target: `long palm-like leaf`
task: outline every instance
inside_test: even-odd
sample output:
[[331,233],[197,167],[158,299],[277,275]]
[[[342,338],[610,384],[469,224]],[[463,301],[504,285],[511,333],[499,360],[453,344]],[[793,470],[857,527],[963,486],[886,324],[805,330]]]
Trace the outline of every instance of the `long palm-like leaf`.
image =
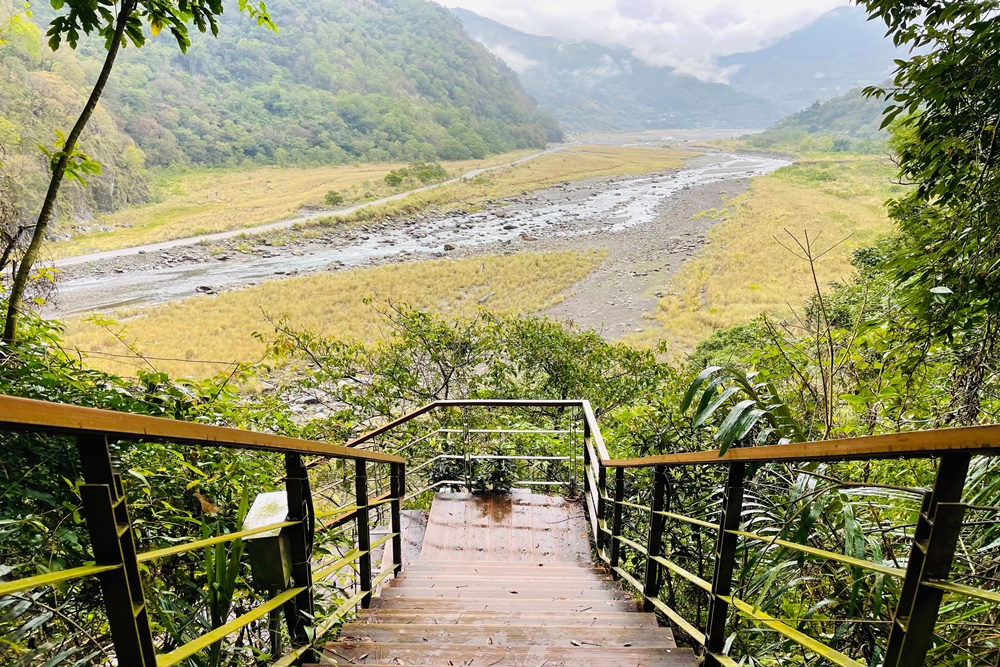
[[738,370],[712,365],[700,372],[692,382],[684,396],[680,405],[681,412],[686,412],[694,405],[691,417],[692,430],[707,425],[720,410],[728,409],[714,430],[713,438],[719,444],[720,456],[736,443],[745,441],[757,430],[751,444],[760,445],[775,440],[780,443],[805,441],[803,430],[789,408],[780,398],[773,384],[766,381],[758,381],[756,373],[744,374]]

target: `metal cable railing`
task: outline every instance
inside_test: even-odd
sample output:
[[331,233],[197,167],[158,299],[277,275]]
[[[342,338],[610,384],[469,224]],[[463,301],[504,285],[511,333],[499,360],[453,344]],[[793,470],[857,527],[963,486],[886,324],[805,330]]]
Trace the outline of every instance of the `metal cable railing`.
[[[506,465],[509,482],[581,494],[596,553],[618,580],[635,590],[647,611],[657,612],[703,650],[707,665],[738,665],[740,657],[729,654],[733,635],[766,628],[806,653],[832,664],[855,667],[865,664],[804,626],[832,621],[769,612],[740,593],[743,582],[734,580],[738,553],[749,559],[774,548],[795,554],[805,562],[845,568],[891,581],[896,606],[886,623],[877,618],[855,620],[888,629],[880,654],[883,667],[913,667],[925,664],[945,596],[990,605],[1000,604],[1000,593],[951,575],[966,512],[997,510],[962,503],[971,459],[1000,455],[1000,427],[973,427],[798,444],[615,460],[611,459],[588,401],[438,400],[341,446],[194,424],[0,397],[0,429],[65,434],[74,437],[84,471],[83,503],[96,564],[12,581],[0,581],[0,597],[91,576],[101,581],[118,664],[168,666],[180,662],[277,609],[292,608],[292,649],[275,664],[288,665],[308,657],[314,643],[357,605],[365,606],[382,581],[403,567],[401,509],[404,502],[439,488],[476,489],[477,466]],[[288,517],[266,526],[137,554],[120,478],[113,468],[108,444],[116,440],[149,440],[273,451],[285,455]],[[747,498],[748,470],[783,464],[901,459],[936,459],[939,465],[933,489],[887,486],[916,500],[911,518],[885,529],[908,540],[909,554],[904,563],[878,562],[859,553],[838,552],[746,518],[755,501]],[[232,618],[195,641],[157,656],[136,568],[142,563],[270,531],[283,530],[298,551],[292,585],[241,617]],[[329,617],[317,622],[311,615],[315,584],[347,567],[357,569],[358,586]],[[353,502],[311,512],[309,470],[303,454],[337,462],[339,476],[323,485],[330,497]],[[672,534],[686,530],[715,547],[706,567],[694,571],[666,547]],[[310,554],[313,532],[353,527],[350,549],[329,561],[313,564]],[[711,501],[683,514],[671,505],[684,484],[670,478],[694,471],[714,489]],[[670,602],[674,581],[694,587],[707,601],[706,613],[692,616]],[[538,452],[497,451],[494,440],[507,438],[515,445],[538,441]],[[372,552],[392,543],[393,562],[373,573]],[[385,514],[376,524],[390,523],[385,535],[372,541],[371,526],[375,513]],[[845,489],[879,486],[847,482]],[[822,476],[812,470],[794,469],[797,474]]]
[[[733,613],[757,626],[765,627],[827,662],[844,667],[866,667],[863,663],[798,628],[810,619],[776,617],[733,594],[737,547],[749,550],[751,543],[793,551],[807,558],[843,565],[857,570],[882,575],[898,582],[899,593],[880,664],[886,667],[912,667],[924,665],[932,645],[944,593],[994,604],[1000,603],[1000,592],[948,581],[967,506],[961,501],[972,456],[993,457],[1000,453],[1000,427],[988,426],[929,431],[829,441],[730,450],[725,454],[704,451],[615,461],[590,449],[589,455],[599,468],[588,474],[587,495],[598,553],[615,575],[640,593],[646,611],[658,611],[705,651],[706,665],[738,666],[739,660],[726,654],[727,641],[733,631]],[[922,495],[906,567],[897,567],[742,528],[748,467],[782,463],[870,461],[902,458],[931,458],[939,461],[935,485]],[[714,522],[669,511],[669,470],[718,468],[725,469],[719,518]],[[663,538],[668,520],[716,532],[711,576],[698,576],[663,552]],[[664,576],[676,576],[705,593],[709,600],[707,620],[699,625],[663,601]],[[644,505],[625,500],[626,471],[653,471],[652,504]],[[645,525],[645,543],[626,537],[623,525]],[[622,564],[631,553],[645,573],[641,582]],[[611,508],[611,527],[607,522],[599,503]],[[606,479],[609,470],[615,479],[610,491]],[[913,493],[920,490],[893,488]]]

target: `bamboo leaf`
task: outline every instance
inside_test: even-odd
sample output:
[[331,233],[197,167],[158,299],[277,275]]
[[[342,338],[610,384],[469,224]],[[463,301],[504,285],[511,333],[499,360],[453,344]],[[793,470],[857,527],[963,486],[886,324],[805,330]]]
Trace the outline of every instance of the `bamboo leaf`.
[[680,412],[686,412],[690,406],[696,394],[706,379],[713,375],[719,371],[724,370],[719,366],[709,366],[699,373],[689,387],[682,400],[679,407]]

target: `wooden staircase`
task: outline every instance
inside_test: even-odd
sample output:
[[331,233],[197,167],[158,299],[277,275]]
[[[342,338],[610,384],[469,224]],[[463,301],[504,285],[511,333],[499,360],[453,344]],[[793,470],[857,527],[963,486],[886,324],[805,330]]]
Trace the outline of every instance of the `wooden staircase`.
[[475,496],[468,494],[439,494],[434,501],[417,558],[404,559],[404,571],[374,598],[370,609],[361,612],[357,621],[343,627],[340,640],[326,645],[323,665],[404,665],[418,667],[693,667],[696,661],[690,649],[677,649],[671,629],[662,627],[602,569],[593,565],[582,506],[565,499],[516,491],[507,496]]

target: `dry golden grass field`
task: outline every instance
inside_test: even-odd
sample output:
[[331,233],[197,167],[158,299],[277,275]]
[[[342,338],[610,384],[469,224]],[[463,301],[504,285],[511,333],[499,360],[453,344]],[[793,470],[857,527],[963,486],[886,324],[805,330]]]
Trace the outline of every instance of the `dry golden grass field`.
[[[251,227],[292,217],[304,206],[322,206],[327,191],[336,190],[345,197],[344,206],[396,193],[383,180],[389,172],[404,165],[391,163],[369,164],[298,168],[281,168],[273,167],[231,171],[219,170],[203,171],[166,178],[160,186],[162,201],[133,207],[94,219],[91,226],[111,228],[112,231],[81,234],[70,240],[48,244],[48,250],[55,258]],[[508,163],[531,152],[521,151],[477,161],[444,162],[443,166],[453,178],[474,169]]]
[[[255,332],[274,332],[265,315],[275,319],[287,317],[291,325],[346,339],[374,340],[381,337],[383,321],[373,308],[363,302],[368,296],[382,302],[391,301],[460,318],[474,315],[481,307],[495,313],[530,314],[556,303],[564,290],[585,276],[605,258],[601,253],[558,252],[476,257],[458,260],[440,259],[272,281],[250,288],[208,297],[197,297],[166,305],[118,313],[116,332],[124,326],[123,337],[145,355],[178,360],[152,362],[156,368],[178,376],[208,376],[225,369],[227,364],[192,364],[193,360],[254,362],[263,354],[264,346],[251,335]],[[149,369],[141,360],[102,356],[101,354],[130,355],[129,349],[109,331],[90,322],[81,320],[68,324],[66,347],[89,351],[88,363],[94,367],[127,375],[134,374],[136,366]]]
[[[132,208],[95,219],[91,225],[112,229],[105,232],[92,232],[46,245],[50,256],[57,258],[257,226],[293,217],[303,206],[321,206],[326,192],[336,190],[346,197],[343,206],[385,197],[397,192],[384,183],[386,173],[403,165],[387,163],[309,168],[265,168],[246,171],[202,172],[175,177],[165,183],[162,201]],[[558,182],[618,174],[627,175],[679,167],[693,153],[637,147],[589,147],[585,146],[547,155],[462,182],[414,194],[398,201],[366,208],[348,217],[348,221],[374,220],[433,207],[474,204],[485,199],[505,197],[551,186]],[[452,177],[480,168],[509,163],[531,153],[523,150],[479,161],[448,162],[443,164]],[[342,218],[327,219],[339,224]]]
[[807,262],[796,259],[777,242],[794,247],[789,231],[801,240],[807,231],[820,251],[847,239],[817,263],[821,285],[849,279],[854,269],[849,263],[854,249],[870,244],[893,229],[883,207],[885,200],[902,190],[891,182],[895,170],[885,158],[870,156],[823,156],[798,159],[794,165],[754,181],[749,191],[732,202],[723,221],[709,232],[709,244],[682,268],[655,312],[648,316],[662,324],[662,328],[648,327],[643,339],[632,342],[649,345],[665,339],[672,356],[682,356],[714,331],[753,319],[761,313],[790,314],[789,306],[798,309],[814,290]]

